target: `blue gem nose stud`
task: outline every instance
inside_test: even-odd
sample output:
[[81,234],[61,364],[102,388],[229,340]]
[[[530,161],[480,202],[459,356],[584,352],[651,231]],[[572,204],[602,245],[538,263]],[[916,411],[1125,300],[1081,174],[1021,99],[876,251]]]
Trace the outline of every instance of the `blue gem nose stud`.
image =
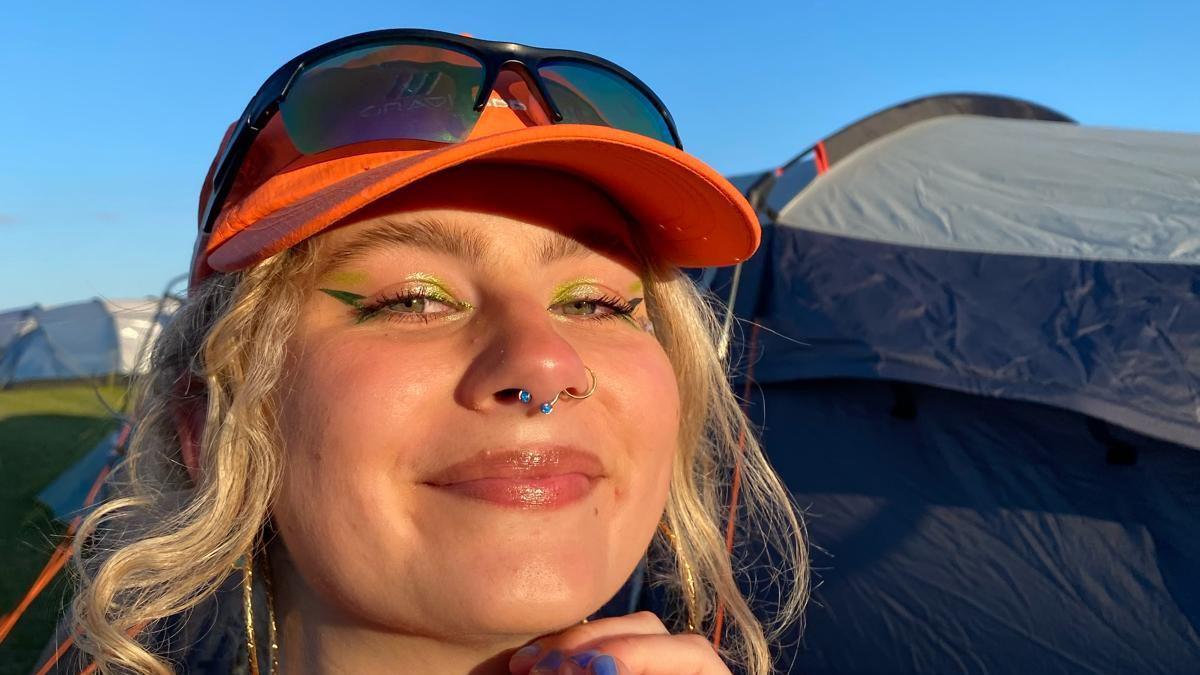
[[518,399],[523,403],[529,403],[531,400],[531,393],[521,388],[518,393]]
[[550,414],[553,410],[553,405],[551,402],[547,402],[540,405],[540,411],[544,414]]

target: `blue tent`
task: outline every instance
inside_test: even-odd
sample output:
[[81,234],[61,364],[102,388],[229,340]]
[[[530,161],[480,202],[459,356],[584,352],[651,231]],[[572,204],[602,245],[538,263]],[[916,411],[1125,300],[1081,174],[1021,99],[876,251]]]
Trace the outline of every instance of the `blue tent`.
[[93,499],[92,504],[88,504],[89,493],[102,474],[106,476],[122,457],[123,445],[129,432],[128,425],[124,425],[111,432],[74,464],[38,493],[37,500],[46,506],[58,520],[69,524],[76,516],[85,515],[93,505],[102,503],[108,497],[108,485],[102,483]]
[[732,305],[737,320],[738,391],[751,378],[750,412],[768,451],[808,518],[815,586],[802,642],[780,653],[780,668],[799,673],[1159,673],[1200,672],[1200,412],[1200,136],[1080,127],[1046,108],[1013,99],[956,95],[912,101],[845,128],[773,172],[738,178],[764,222],[764,244],[754,258],[735,269],[697,271],[697,280]]

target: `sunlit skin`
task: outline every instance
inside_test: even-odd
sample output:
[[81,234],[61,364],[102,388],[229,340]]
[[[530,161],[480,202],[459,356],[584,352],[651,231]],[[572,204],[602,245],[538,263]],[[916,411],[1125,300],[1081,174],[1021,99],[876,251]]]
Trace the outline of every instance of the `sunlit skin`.
[[[339,268],[325,270],[309,293],[290,341],[280,397],[280,425],[287,458],[272,518],[280,535],[271,550],[276,577],[282,669],[288,673],[355,672],[506,673],[514,649],[536,638],[579,645],[581,628],[594,640],[607,634],[644,633],[666,640],[661,624],[647,614],[578,625],[614,595],[643,556],[662,515],[677,447],[680,397],[671,365],[653,334],[643,299],[641,271],[628,251],[627,220],[605,195],[575,178],[535,169],[478,167],[451,171],[423,183],[418,196],[382,199],[339,226],[321,234],[328,258],[368,233],[445,230],[475,240],[478,250],[453,252],[430,247],[431,238],[373,243]],[[524,475],[460,483],[446,478],[448,467],[503,451],[523,457],[518,473],[556,456],[562,446],[600,467],[589,474]],[[561,398],[548,416],[536,407],[562,390],[585,392],[591,384],[585,365],[595,373],[597,387],[587,399]],[[722,670],[723,666],[694,639],[668,645]],[[572,241],[590,244],[548,261],[542,258]],[[515,672],[528,673],[531,662],[514,662]],[[520,388],[531,392],[531,404],[517,399]]]

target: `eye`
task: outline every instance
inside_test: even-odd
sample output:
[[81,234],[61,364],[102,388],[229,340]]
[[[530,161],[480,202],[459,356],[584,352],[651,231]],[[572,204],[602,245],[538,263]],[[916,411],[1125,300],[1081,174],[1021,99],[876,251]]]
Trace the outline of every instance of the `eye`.
[[359,323],[381,314],[386,320],[401,321],[418,321],[427,322],[470,308],[464,303],[459,303],[439,293],[424,289],[410,289],[359,306],[357,311]]
[[575,299],[553,305],[551,309],[557,313],[567,316],[576,316],[587,319],[627,318],[631,315],[643,299],[637,297],[629,302],[614,296],[603,296],[593,299]]
[[577,300],[572,302],[563,304],[563,314],[570,315],[588,315],[595,314],[598,309],[603,306],[596,301],[588,300]]
[[[455,318],[465,316],[464,312],[475,308],[469,303],[455,300],[439,287],[417,287],[369,300],[360,295],[333,289],[319,289],[352,307],[358,324],[379,316],[390,321],[428,323],[435,320]],[[635,310],[644,301],[641,297],[628,300],[612,295],[601,295],[597,297],[578,297],[553,304],[549,309],[553,313],[585,320],[623,319],[636,326],[642,326],[632,317]]]
[[399,313],[406,313],[425,314],[427,309],[441,303],[426,297],[413,296],[413,297],[400,298],[387,304],[383,311]]

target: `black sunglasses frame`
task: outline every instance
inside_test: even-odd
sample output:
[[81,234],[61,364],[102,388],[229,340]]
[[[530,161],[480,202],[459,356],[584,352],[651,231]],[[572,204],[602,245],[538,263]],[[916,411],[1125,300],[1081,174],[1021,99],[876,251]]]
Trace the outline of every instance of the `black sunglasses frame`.
[[683,148],[673,118],[659,97],[643,82],[627,70],[605,59],[583,52],[541,48],[508,42],[487,41],[439,31],[420,29],[385,29],[347,36],[315,47],[288,61],[267,79],[245,109],[230,141],[218,161],[208,202],[201,220],[201,232],[210,233],[239,169],[256,137],[279,108],[296,79],[308,67],[345,52],[365,47],[395,43],[442,46],[474,56],[484,66],[484,80],[473,110],[483,111],[501,70],[511,64],[520,64],[526,72],[521,75],[530,79],[555,122],[561,122],[563,117],[552,98],[538,70],[545,63],[559,61],[583,62],[612,72],[629,82],[653,104],[666,123],[676,148]]

